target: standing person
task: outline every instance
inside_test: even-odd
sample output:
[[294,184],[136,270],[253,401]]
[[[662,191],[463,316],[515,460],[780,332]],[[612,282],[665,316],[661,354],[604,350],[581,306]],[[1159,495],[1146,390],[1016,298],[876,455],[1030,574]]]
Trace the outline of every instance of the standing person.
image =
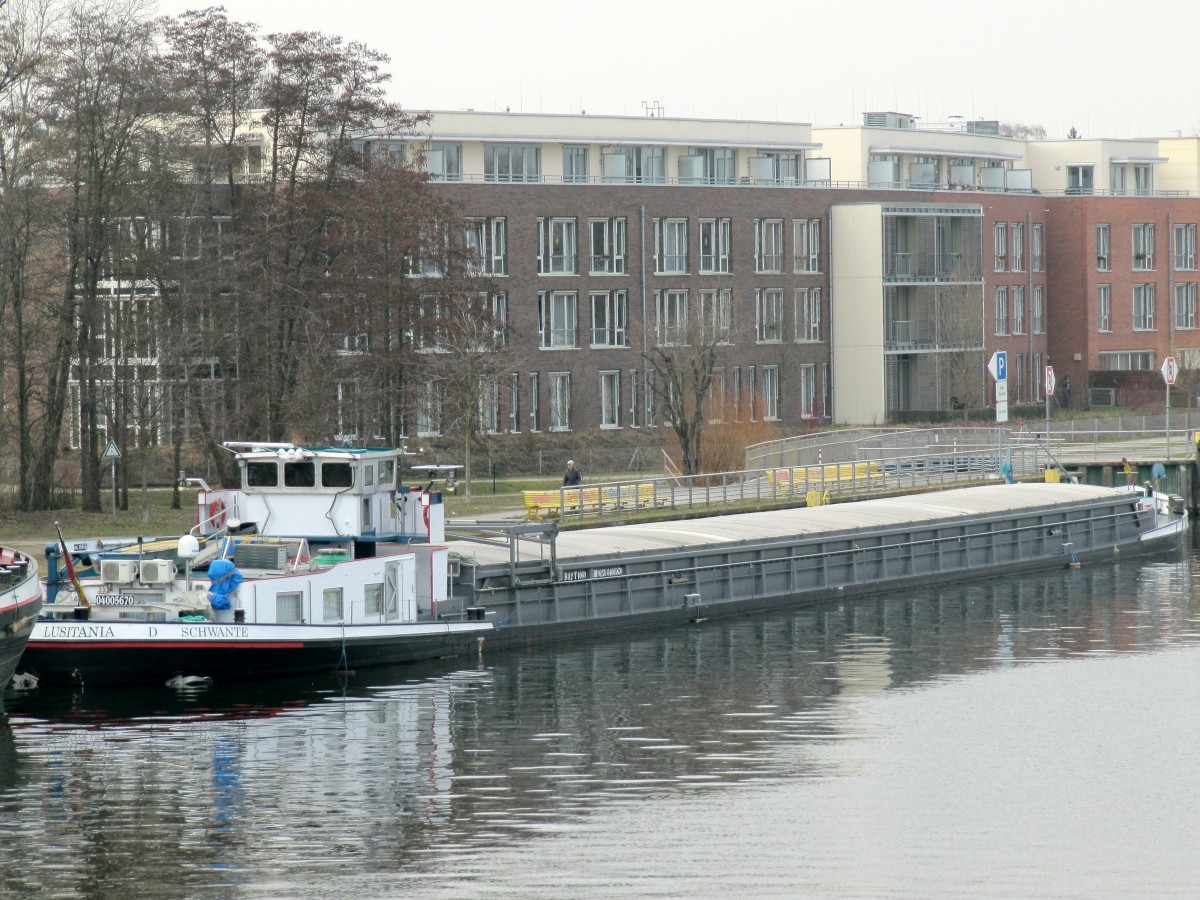
[[573,460],[567,460],[566,469],[563,479],[563,486],[567,487],[576,486],[581,483],[581,472],[576,468]]
[[1134,472],[1132,467],[1127,458],[1122,457],[1123,469],[1123,473],[1125,477],[1127,485],[1132,485],[1134,482]]

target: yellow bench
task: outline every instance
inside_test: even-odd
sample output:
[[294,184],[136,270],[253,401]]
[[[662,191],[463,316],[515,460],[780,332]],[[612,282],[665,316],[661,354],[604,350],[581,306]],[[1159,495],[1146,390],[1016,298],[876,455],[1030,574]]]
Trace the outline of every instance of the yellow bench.
[[802,467],[780,468],[767,470],[767,481],[781,494],[806,494],[815,487],[823,487],[830,484],[857,483],[869,484],[873,480],[882,479],[882,472],[878,462],[856,462]]
[[567,512],[594,511],[628,508],[638,508],[666,505],[670,500],[670,495],[657,495],[653,483],[641,483],[599,487],[565,488],[561,490],[522,491],[527,518],[533,519],[562,513],[564,504]]

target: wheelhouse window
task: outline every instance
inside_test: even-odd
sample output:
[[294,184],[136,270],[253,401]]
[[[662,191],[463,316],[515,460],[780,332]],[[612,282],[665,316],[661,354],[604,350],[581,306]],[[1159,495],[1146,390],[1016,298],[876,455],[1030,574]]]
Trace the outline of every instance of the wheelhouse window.
[[311,488],[316,486],[316,467],[314,462],[310,461],[284,462],[284,487],[292,487]]
[[246,464],[246,487],[278,487],[278,467],[275,461],[264,462],[257,462],[251,461]]
[[350,462],[324,462],[321,466],[321,481],[322,487],[343,488],[354,486],[353,468]]

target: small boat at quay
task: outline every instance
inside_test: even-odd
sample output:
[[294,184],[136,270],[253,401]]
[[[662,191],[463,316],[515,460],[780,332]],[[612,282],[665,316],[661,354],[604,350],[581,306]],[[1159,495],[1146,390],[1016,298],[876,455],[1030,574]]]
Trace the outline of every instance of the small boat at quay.
[[47,546],[49,602],[34,628],[21,668],[44,684],[105,685],[204,679],[241,680],[392,664],[463,654],[494,630],[494,623],[466,615],[446,616],[437,606],[447,580],[447,547],[429,539],[442,533],[444,510],[439,493],[397,485],[400,451],[237,442],[225,445],[235,455],[242,482],[237,490],[213,490],[202,484],[197,496],[198,523],[186,536],[169,539],[112,539],[63,542]]
[[342,670],[472,653],[632,628],[680,625],[806,602],[868,596],[880,591],[1068,565],[1166,546],[1185,531],[1189,521],[1182,499],[1145,491],[1063,483],[994,484],[836,504],[562,531],[554,521],[476,523],[447,540],[441,493],[398,484],[400,451],[249,443],[227,445],[236,456],[242,482],[236,490],[199,490],[197,526],[181,539],[65,542],[47,547],[47,607],[29,642],[24,667],[48,683],[103,684],[198,679],[230,680]]
[[0,547],[0,691],[6,686],[13,675],[30,637],[43,604],[43,593],[36,561],[16,550]]

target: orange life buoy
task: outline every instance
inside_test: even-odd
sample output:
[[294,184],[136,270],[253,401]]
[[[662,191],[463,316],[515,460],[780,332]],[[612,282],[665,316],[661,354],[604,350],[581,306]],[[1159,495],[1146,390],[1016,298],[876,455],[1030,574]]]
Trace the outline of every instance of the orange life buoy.
[[423,511],[423,520],[428,533],[430,526],[430,513],[428,504],[422,507]]
[[211,526],[218,529],[224,526],[226,519],[226,507],[222,500],[218,498],[211,503],[208,508],[209,518],[209,522]]

